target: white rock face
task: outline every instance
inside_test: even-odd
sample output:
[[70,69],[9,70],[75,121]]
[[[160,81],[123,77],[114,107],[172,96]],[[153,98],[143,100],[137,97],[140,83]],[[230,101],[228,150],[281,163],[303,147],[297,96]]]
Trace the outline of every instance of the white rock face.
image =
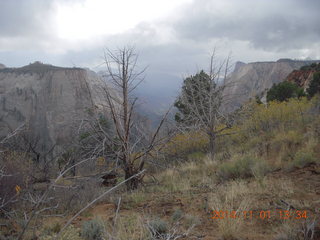
[[246,64],[241,63],[237,64],[234,72],[229,75],[227,81],[227,87],[225,92],[226,98],[231,99],[227,107],[228,110],[233,110],[241,106],[245,101],[249,100],[249,98],[253,98],[257,95],[262,95],[266,90],[271,88],[274,83],[278,83],[282,81],[294,70],[298,69],[303,66],[312,63],[309,61],[298,61],[287,59],[282,59],[275,62],[257,62]]
[[[39,139],[40,148],[44,151],[49,150],[52,146],[56,145],[61,147],[70,143],[82,119],[88,116],[88,109],[95,110],[102,104],[103,98],[96,89],[101,83],[99,76],[93,72],[84,69],[76,68],[63,68],[42,64],[38,62],[21,68],[6,68],[0,69],[0,124],[14,129],[24,123],[34,139]],[[4,130],[0,134],[5,134]]]

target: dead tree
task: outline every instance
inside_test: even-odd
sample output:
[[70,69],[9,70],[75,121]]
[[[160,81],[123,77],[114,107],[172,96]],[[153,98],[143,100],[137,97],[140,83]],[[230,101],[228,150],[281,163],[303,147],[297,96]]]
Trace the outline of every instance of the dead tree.
[[[209,139],[209,152],[212,158],[213,158],[216,151],[216,137],[227,128],[230,127],[229,120],[226,113],[224,113],[222,109],[225,97],[224,93],[227,86],[226,81],[227,75],[229,71],[229,61],[230,57],[219,63],[217,61],[215,57],[215,53],[211,54],[210,68],[208,73],[201,71],[194,76],[185,79],[183,84],[182,91],[175,104],[179,111],[176,115],[176,121],[181,123],[182,126],[189,128],[195,128],[206,133]],[[222,123],[224,127],[219,127]]]
[[[99,132],[103,134],[104,138],[102,142],[105,145],[109,145],[108,149],[112,154],[114,159],[118,161],[125,175],[125,179],[131,179],[125,183],[128,190],[136,189],[142,180],[143,174],[133,178],[130,178],[143,170],[146,156],[160,144],[164,140],[158,137],[159,132],[169,112],[169,109],[152,135],[146,132],[135,111],[135,107],[137,103],[137,98],[133,96],[133,92],[144,79],[144,74],[146,67],[138,72],[137,65],[138,56],[132,47],[125,47],[113,52],[107,49],[105,53],[105,61],[107,68],[107,78],[114,88],[112,88],[105,83],[103,90],[104,95],[106,99],[106,107],[111,117],[110,117],[113,124],[114,132],[112,135],[104,130],[99,121],[97,123],[97,127],[95,127],[95,132]],[[117,94],[113,93],[117,90]]]

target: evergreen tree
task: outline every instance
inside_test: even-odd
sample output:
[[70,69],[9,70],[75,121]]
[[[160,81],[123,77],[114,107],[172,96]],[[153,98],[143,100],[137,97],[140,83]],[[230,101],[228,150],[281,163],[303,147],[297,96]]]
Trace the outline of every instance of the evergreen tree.
[[311,82],[310,83],[309,88],[307,90],[308,95],[311,97],[313,97],[315,94],[320,93],[320,72],[317,72],[313,74],[313,78]]
[[193,76],[188,77],[184,80],[181,92],[175,103],[175,107],[179,110],[175,116],[175,120],[179,123],[190,128],[194,128],[207,134],[209,140],[209,144],[208,148],[211,156],[213,159],[216,149],[216,139],[220,134],[223,131],[230,126],[228,116],[222,109],[222,105],[224,98],[223,94],[226,86],[225,82],[229,67],[229,58],[219,64],[216,60],[214,55],[212,53],[209,72],[207,73],[202,70]]
[[[175,119],[178,123],[182,123],[186,125],[191,125],[195,123],[200,115],[203,115],[205,110],[209,108],[209,101],[203,101],[208,95],[209,97],[210,89],[211,80],[210,82],[210,76],[202,70],[200,72],[193,76],[188,77],[184,80],[181,93],[177,100],[176,99],[174,106],[180,111],[175,114]],[[195,107],[195,104],[200,106],[197,106],[198,112],[193,111],[190,107]],[[194,116],[196,113],[198,116]],[[217,84],[211,83],[215,85]]]
[[295,98],[305,96],[304,90],[296,85],[296,84],[286,81],[285,81],[278,84],[274,84],[271,89],[267,92],[267,102],[276,100],[281,102],[289,99],[295,97]]

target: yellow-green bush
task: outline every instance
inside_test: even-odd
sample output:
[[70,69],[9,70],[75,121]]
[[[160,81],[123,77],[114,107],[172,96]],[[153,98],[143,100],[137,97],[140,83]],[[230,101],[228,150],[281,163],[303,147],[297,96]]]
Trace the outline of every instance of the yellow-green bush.
[[188,154],[191,154],[195,152],[205,152],[209,143],[207,135],[201,132],[187,132],[189,133],[179,134],[175,135],[167,145],[165,146],[164,151],[165,154],[170,157],[184,158],[188,156]]
[[[70,225],[61,235],[58,239],[59,240],[84,240],[84,239],[80,237],[79,230],[72,225]],[[54,235],[48,235],[40,237],[40,240],[54,240],[56,236]]]
[[244,126],[247,131],[254,135],[258,133],[271,131],[278,130],[278,131],[292,129],[290,128],[304,127],[308,120],[306,112],[311,107],[311,103],[305,98],[299,99],[291,99],[286,102],[277,102],[275,101],[271,102],[267,105],[255,105],[254,108],[253,115],[245,122]]
[[[218,163],[222,163],[217,169],[211,170],[217,172],[218,177],[222,180],[248,177],[253,176],[263,179],[263,177],[271,168],[280,167],[286,167],[291,165],[304,166],[303,162],[309,162],[312,157],[296,153],[307,148],[314,152],[313,158],[320,157],[320,152],[314,149],[319,149],[320,145],[319,139],[320,135],[320,98],[316,97],[310,100],[306,98],[294,99],[290,99],[285,102],[270,102],[266,105],[250,102],[239,111],[234,125],[230,128],[224,131],[224,135],[217,138],[216,147],[216,154],[214,160]],[[164,150],[170,160],[176,158],[200,161],[208,146],[208,137],[205,133],[197,132],[189,132],[189,133],[176,135],[166,146]],[[196,174],[196,170],[201,168],[194,168],[192,175]]]
[[294,167],[302,168],[306,166],[311,163],[316,163],[317,161],[317,159],[315,157],[313,152],[306,151],[300,150],[302,151],[299,151],[295,154],[293,162],[290,164]]
[[269,170],[270,169],[266,162],[261,159],[252,156],[248,156],[244,155],[246,156],[241,156],[230,162],[226,162],[219,165],[217,172],[217,175],[220,180],[225,180],[241,178],[245,178],[254,176],[261,177],[265,175]]
[[310,137],[316,137],[316,129],[320,122],[319,113],[315,113],[316,98],[310,101],[305,98],[299,99],[291,99],[286,102],[271,102],[267,105],[251,103],[248,104],[247,108],[244,108],[246,112],[241,114],[243,116],[229,131],[235,133],[231,135],[224,137],[224,141],[234,153],[242,154],[253,153],[265,159],[276,159],[287,158],[293,154],[305,145]]
[[250,177],[251,173],[250,169],[252,164],[252,159],[246,158],[240,158],[239,160],[232,162],[226,162],[221,164],[218,169],[217,173],[218,177],[222,180],[234,179],[239,178]]

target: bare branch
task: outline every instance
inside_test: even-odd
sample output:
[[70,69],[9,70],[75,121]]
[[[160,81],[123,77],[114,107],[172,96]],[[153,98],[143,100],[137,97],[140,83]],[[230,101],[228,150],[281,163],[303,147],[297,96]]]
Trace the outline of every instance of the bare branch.
[[98,197],[96,198],[79,211],[71,218],[67,221],[67,222],[62,228],[55,238],[55,240],[59,238],[62,233],[72,222],[75,219],[83,212],[99,200],[117,188],[127,182],[134,178],[138,177],[140,175],[146,171],[144,170],[143,170],[138,173],[123,181],[110,189],[102,194]]

